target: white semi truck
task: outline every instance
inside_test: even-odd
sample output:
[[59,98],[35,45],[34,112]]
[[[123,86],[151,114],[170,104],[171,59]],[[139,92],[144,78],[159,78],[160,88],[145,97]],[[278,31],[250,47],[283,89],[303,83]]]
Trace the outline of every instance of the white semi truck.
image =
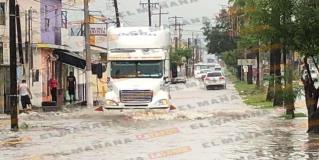
[[110,28],[108,31],[108,41],[107,64],[108,90],[102,104],[105,109],[165,109],[170,107],[169,84],[170,78],[170,67],[169,56],[170,38],[169,31],[162,28],[148,27],[121,27],[117,28]]

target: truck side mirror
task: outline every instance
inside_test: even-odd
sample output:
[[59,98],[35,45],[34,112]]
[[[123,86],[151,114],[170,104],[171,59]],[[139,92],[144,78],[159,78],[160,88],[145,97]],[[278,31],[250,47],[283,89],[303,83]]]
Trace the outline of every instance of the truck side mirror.
[[99,64],[92,64],[92,74],[96,74],[99,79],[100,79],[104,76],[102,75],[106,70],[106,66],[105,66],[101,63],[97,63]]

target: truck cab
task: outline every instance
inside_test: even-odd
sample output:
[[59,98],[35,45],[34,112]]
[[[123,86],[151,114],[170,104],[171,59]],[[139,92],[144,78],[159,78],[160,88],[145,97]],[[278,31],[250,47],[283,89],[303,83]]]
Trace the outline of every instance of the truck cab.
[[119,28],[110,28],[108,31],[108,45],[107,62],[108,90],[102,104],[105,109],[162,109],[169,108],[170,104],[169,87],[170,74],[169,57],[169,47],[170,43],[169,32],[161,28],[145,27],[121,27]]

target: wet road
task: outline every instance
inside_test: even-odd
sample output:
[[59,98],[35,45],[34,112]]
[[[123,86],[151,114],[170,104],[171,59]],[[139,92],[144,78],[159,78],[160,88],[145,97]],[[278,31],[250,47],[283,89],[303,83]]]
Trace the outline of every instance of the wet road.
[[206,90],[200,82],[192,80],[185,85],[181,84],[172,85],[171,89],[173,102],[177,109],[169,112],[163,111],[146,112],[142,111],[127,111],[121,112],[117,111],[95,112],[90,109],[86,109],[70,112],[20,114],[20,122],[22,127],[18,133],[9,132],[9,124],[5,120],[1,119],[0,154],[0,159],[43,160],[57,159],[66,160],[72,159],[83,160],[89,159],[108,160],[139,160],[162,159],[190,160],[259,159],[263,160],[274,159],[294,159],[298,160],[307,159],[319,159],[319,137],[306,134],[306,118],[298,118],[294,120],[283,120],[280,116],[284,111],[280,109],[272,110],[255,109],[244,104],[239,97],[232,85],[229,83],[226,90]]

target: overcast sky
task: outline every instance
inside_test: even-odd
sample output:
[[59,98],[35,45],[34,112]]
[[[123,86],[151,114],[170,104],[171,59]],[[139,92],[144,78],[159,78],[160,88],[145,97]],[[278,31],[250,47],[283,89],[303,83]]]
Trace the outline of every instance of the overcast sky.
[[[227,5],[228,0],[151,0],[152,3],[160,3],[163,7],[162,12],[168,12],[168,15],[162,15],[162,24],[167,26],[174,23],[174,19],[167,19],[174,16],[183,17],[182,19],[178,19],[179,23],[184,24],[183,29],[183,37],[190,37],[192,32],[198,33],[202,27],[203,20],[208,20],[213,21],[215,16],[221,8]],[[118,0],[118,7],[121,14],[121,22],[123,26],[148,26],[148,12],[140,12],[143,8],[140,2],[147,2],[147,0]],[[90,10],[102,11],[105,15],[114,19],[115,15],[114,13],[113,0],[91,0],[90,6]],[[159,19],[158,15],[152,15],[152,22],[153,26],[158,24]],[[153,13],[157,13],[160,11],[157,9],[153,9]]]

